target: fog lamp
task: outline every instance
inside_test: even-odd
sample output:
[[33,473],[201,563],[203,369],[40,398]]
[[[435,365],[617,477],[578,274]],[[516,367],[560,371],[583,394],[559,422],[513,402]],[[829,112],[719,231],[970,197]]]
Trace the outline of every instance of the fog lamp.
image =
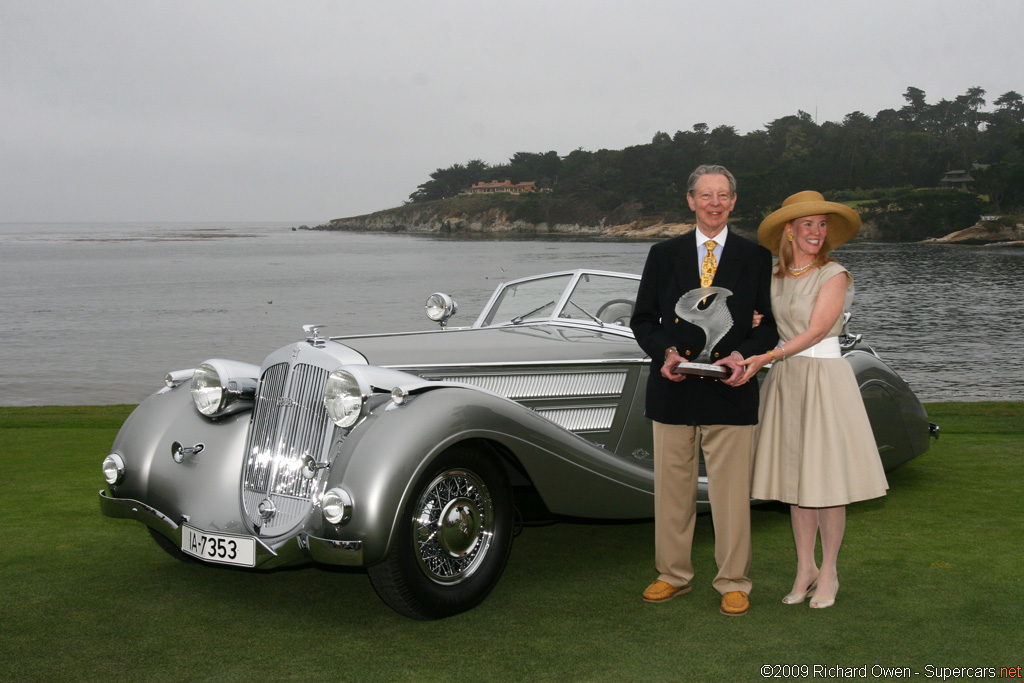
[[352,511],[352,500],[348,492],[340,488],[332,488],[325,493],[321,502],[321,508],[325,519],[331,524],[340,525],[346,524],[350,519]]
[[125,472],[125,465],[123,459],[117,454],[111,454],[106,457],[102,464],[102,470],[104,478],[108,484],[113,485],[120,483],[124,476]]

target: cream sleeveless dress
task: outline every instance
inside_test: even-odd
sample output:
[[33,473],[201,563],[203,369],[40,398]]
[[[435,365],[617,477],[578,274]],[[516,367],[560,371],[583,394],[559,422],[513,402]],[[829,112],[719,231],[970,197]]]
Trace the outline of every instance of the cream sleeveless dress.
[[[774,363],[761,386],[758,433],[752,473],[752,497],[764,500],[775,500],[807,507],[830,507],[883,496],[888,487],[868,418],[852,368],[845,359],[790,356],[784,361]],[[851,304],[852,276],[839,263],[831,262],[801,278],[772,278],[771,287],[772,310],[778,326],[780,341],[788,340],[807,329],[817,294],[825,282],[840,272],[848,278],[846,308]],[[828,337],[839,336],[842,325],[841,317],[829,332]]]

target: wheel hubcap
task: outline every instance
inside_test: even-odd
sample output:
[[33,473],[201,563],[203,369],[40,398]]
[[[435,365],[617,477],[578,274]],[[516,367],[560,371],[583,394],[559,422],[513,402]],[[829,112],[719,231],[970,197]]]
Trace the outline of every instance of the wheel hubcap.
[[474,501],[466,498],[458,498],[448,503],[440,516],[437,540],[440,546],[452,557],[464,557],[471,551],[479,537],[481,522],[480,513]]
[[424,489],[417,502],[417,514],[413,520],[415,553],[420,567],[432,581],[442,584],[456,584],[468,578],[480,565],[490,549],[494,528],[493,507],[489,490],[480,477],[468,470],[450,470],[440,474]]

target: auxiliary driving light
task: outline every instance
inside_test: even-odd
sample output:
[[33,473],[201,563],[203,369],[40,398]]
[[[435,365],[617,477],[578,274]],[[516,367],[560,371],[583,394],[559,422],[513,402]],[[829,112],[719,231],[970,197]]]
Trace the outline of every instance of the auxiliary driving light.
[[125,464],[122,458],[117,454],[110,454],[104,460],[102,464],[102,470],[104,478],[108,484],[113,485],[120,483],[124,476],[125,472]]
[[342,525],[347,523],[351,517],[352,509],[352,500],[348,492],[340,488],[332,488],[325,493],[321,502],[321,506],[322,512],[326,520],[332,524],[338,525]]

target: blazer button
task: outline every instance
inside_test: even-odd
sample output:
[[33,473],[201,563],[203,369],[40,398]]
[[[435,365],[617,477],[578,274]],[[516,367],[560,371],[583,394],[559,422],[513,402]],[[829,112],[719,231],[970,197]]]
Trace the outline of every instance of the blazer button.
[[679,318],[675,318],[675,323],[678,324],[679,322]]
[[685,353],[685,355],[689,357],[691,355],[691,351],[690,350],[686,350]]
[[719,358],[720,357],[720,353],[719,352],[715,352],[714,355],[715,358]]

